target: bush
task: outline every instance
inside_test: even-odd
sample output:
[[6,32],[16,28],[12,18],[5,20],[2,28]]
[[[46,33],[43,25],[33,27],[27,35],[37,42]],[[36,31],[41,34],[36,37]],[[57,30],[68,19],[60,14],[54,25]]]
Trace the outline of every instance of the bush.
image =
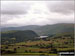
[[39,51],[39,53],[44,53],[41,51]]
[[57,49],[53,48],[50,50],[54,52],[52,53],[57,53]]
[[17,53],[14,51],[9,50],[5,52],[10,54],[13,53]]
[[20,48],[19,46],[18,48]]
[[29,51],[25,50],[25,54],[26,53]]
[[8,46],[6,46],[5,49],[8,49]]
[[5,50],[1,50],[1,54],[5,53]]
[[14,52],[18,51],[16,50],[18,49],[14,48]]
[[8,54],[17,53],[15,51],[9,50],[1,50],[1,54]]

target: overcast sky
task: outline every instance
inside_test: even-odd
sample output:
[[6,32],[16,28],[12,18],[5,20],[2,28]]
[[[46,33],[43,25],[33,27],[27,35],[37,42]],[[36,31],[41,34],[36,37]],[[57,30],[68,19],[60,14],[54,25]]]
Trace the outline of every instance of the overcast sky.
[[1,1],[1,26],[11,26],[9,27],[13,26],[16,27],[14,26],[18,26],[33,25],[44,25],[49,24],[64,23],[74,23],[74,1]]

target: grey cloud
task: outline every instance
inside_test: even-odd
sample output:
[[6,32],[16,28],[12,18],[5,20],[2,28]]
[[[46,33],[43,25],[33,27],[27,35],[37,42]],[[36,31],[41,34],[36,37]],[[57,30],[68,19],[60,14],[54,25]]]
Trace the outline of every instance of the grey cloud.
[[30,4],[26,3],[27,2],[23,2],[13,1],[15,2],[9,1],[11,2],[8,1],[6,2],[1,2],[1,14],[10,14],[8,15],[13,14],[11,15],[16,14],[26,14],[29,8],[30,8]]
[[7,26],[7,21],[11,20],[15,18],[18,18],[19,19],[21,15],[26,14],[29,8],[30,8],[30,4],[26,2],[22,2],[18,1],[20,2],[16,1],[1,1],[1,25],[2,25],[6,24]]
[[1,24],[1,27],[14,27],[18,26],[18,24]]
[[[53,1],[49,1],[47,2],[49,10],[49,11],[48,11],[44,14],[48,14],[46,13],[50,11],[52,13],[55,12],[59,14],[58,16],[50,16],[49,18],[45,18],[45,20],[41,20],[39,19],[44,19],[44,16],[43,16],[40,18],[35,17],[35,13],[36,14],[42,15],[40,13],[40,11],[41,13],[40,8],[38,8],[39,10],[38,11],[36,10],[33,10],[34,13],[30,13],[33,15],[34,14],[33,18],[35,19],[29,19],[33,17],[31,16],[27,17],[29,18],[25,17],[28,15],[31,15],[26,13],[32,10],[32,8],[35,8],[32,6],[36,4],[32,4],[36,2],[33,2],[29,3],[25,1],[26,2],[22,1],[24,2],[19,1],[21,2],[16,1],[18,2],[14,1],[13,3],[12,1],[10,2],[8,1],[1,4],[1,5],[1,25],[4,26],[15,26],[16,28],[16,26],[31,25],[43,25],[48,24],[63,23],[72,23],[74,21],[72,16],[72,18],[69,18],[69,17],[72,13],[73,11],[74,13],[74,3],[71,1],[67,2],[69,1],[55,1],[57,2]],[[59,13],[68,14],[70,15],[65,15],[65,18],[64,15],[61,14],[61,17]],[[24,20],[19,20],[19,19],[23,19]],[[7,22],[9,21],[12,23]],[[38,12],[34,12],[36,11],[37,11]],[[42,2],[41,3],[42,5]],[[42,9],[43,11],[43,8]]]
[[14,15],[1,15],[1,23],[5,23],[5,22],[14,18],[16,16]]
[[50,11],[60,13],[65,14],[69,14],[74,12],[74,1],[56,1],[56,3],[51,6],[49,3],[48,6],[49,7]]
[[2,25],[6,23],[7,21],[12,20],[15,18],[19,18],[18,19],[22,16],[20,15],[13,15],[9,14],[11,15],[5,14],[1,14],[1,20],[0,20]]

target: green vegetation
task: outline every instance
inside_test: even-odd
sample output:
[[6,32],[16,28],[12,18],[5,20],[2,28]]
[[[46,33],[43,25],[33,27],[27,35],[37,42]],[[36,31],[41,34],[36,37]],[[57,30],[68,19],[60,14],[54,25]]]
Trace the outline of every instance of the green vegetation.
[[[33,55],[38,54],[36,55],[40,54],[38,55],[42,54],[46,55],[47,54],[57,54],[57,52],[62,51],[74,51],[74,43],[73,36],[72,35],[74,34],[68,36],[68,32],[67,34],[65,33],[61,34],[58,34],[53,37],[52,35],[52,37],[48,37],[43,39],[44,38],[37,40],[39,41],[31,41],[31,40],[23,42],[12,44],[7,45],[3,45],[1,46],[2,50],[1,48],[2,52],[2,54],[16,54],[16,55],[18,54],[22,55],[20,54],[27,54],[25,55],[29,54],[27,55],[32,54]],[[71,36],[72,36],[72,37],[71,38]],[[45,41],[45,39],[46,39],[46,40]],[[48,40],[47,41],[47,39],[48,39]],[[3,53],[3,52],[4,52],[5,53]]]
[[13,43],[26,41],[30,39],[34,39],[34,38],[39,36],[33,31],[29,30],[28,30],[24,30],[26,31],[12,31],[2,32],[1,37],[1,41],[2,39],[1,43],[4,44],[13,44]]
[[18,55],[57,55],[58,52],[65,51],[63,52],[68,51],[74,52],[73,51],[75,50],[74,45],[74,30],[73,32],[74,28],[72,24],[65,24],[67,25],[63,24],[58,24],[54,25],[51,25],[51,27],[49,26],[48,25],[43,27],[39,29],[40,31],[40,33],[38,31],[39,35],[41,33],[41,34],[45,34],[46,36],[46,33],[48,37],[44,38],[36,38],[39,37],[38,34],[37,35],[34,31],[30,30],[25,30],[23,31],[19,30],[21,31],[17,30],[13,31],[8,31],[2,32],[1,37],[1,41],[2,39],[1,44],[2,42],[1,49],[1,53],[4,55],[8,54],[13,55],[13,54]]
[[2,28],[1,31],[3,32],[7,31],[11,31],[14,30],[12,31],[17,30],[15,31],[22,30],[31,30],[35,31],[38,35],[50,35],[59,33],[72,32],[73,34],[74,30],[74,24],[72,23],[62,23],[60,24],[47,25],[41,26],[36,25],[32,25],[19,27],[12,27]]
[[57,24],[51,25],[47,25],[40,27],[35,30],[34,31],[39,35],[46,35],[47,36],[56,34],[69,32],[73,33],[74,31],[74,24],[68,24],[62,23],[64,24]]

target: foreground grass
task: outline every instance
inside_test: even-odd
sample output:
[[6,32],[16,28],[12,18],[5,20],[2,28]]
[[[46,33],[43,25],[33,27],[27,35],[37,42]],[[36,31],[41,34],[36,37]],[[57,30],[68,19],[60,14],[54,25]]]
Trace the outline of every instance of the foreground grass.
[[13,54],[1,54],[4,55],[57,55],[59,54],[55,54],[43,53],[15,53]]

